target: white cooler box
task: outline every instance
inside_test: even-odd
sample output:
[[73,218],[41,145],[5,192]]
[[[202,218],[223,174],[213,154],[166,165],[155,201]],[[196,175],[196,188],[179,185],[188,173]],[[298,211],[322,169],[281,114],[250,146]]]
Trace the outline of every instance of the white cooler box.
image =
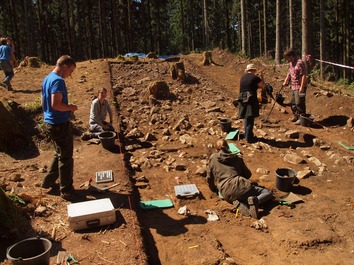
[[67,207],[68,213],[69,227],[74,230],[78,230],[90,228],[99,226],[108,225],[116,222],[116,215],[115,210],[110,199],[108,198],[94,200],[69,204]]

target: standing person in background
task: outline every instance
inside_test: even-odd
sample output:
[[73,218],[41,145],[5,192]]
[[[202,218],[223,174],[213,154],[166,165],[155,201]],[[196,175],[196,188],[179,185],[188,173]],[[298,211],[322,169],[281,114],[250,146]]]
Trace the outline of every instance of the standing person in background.
[[306,114],[306,106],[305,102],[307,83],[307,75],[305,63],[299,58],[298,58],[296,53],[293,49],[289,49],[284,52],[284,58],[289,62],[289,68],[288,73],[284,81],[283,86],[288,85],[291,81],[291,86],[292,94],[290,102],[292,111],[294,116],[291,121],[298,125],[300,124],[300,115]]
[[7,39],[5,38],[1,38],[0,43],[0,66],[3,71],[5,75],[3,82],[8,91],[13,91],[13,89],[10,82],[14,75],[13,66],[12,68],[11,62],[11,58],[14,56],[13,51],[11,46],[7,45]]
[[54,69],[44,80],[42,84],[42,104],[44,116],[45,128],[54,145],[55,153],[48,172],[43,181],[42,188],[48,189],[50,188],[54,189],[58,187],[56,181],[59,177],[60,183],[60,190],[62,198],[66,200],[71,200],[75,199],[73,183],[73,140],[72,125],[70,121],[70,114],[79,108],[73,104],[69,104],[67,88],[64,79],[71,76],[76,67],[75,61],[69,55],[63,55],[58,59]]
[[15,55],[14,56],[15,51],[15,47],[13,42],[11,38],[10,37],[6,37],[6,39],[7,45],[11,46],[13,54],[12,52],[12,55],[10,55],[10,63],[13,68],[15,68],[17,65]]
[[238,100],[239,104],[239,108],[238,113],[240,118],[244,119],[244,132],[245,138],[249,143],[253,143],[257,141],[257,139],[253,133],[254,122],[254,118],[259,116],[259,104],[257,96],[257,89],[263,89],[265,85],[263,75],[263,69],[260,73],[260,77],[256,75],[257,71],[253,64],[248,64],[245,70],[245,74],[241,77],[240,82],[240,92]]

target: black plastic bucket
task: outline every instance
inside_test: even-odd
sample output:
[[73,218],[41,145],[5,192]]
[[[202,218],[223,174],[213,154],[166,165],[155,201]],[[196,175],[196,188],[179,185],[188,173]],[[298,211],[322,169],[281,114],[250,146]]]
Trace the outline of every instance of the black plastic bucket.
[[51,241],[45,238],[37,237],[33,237],[21,241],[16,243],[8,248],[6,254],[7,258],[15,265],[50,265],[50,252],[52,245]]
[[223,132],[227,132],[227,133],[231,131],[231,120],[226,118],[222,118],[224,119],[220,119],[220,123],[221,129]]
[[104,148],[109,150],[113,148],[115,144],[116,133],[111,131],[104,131],[106,132],[101,132],[98,136]]
[[276,188],[281,191],[287,192],[291,190],[292,186],[293,183],[297,174],[294,170],[287,168],[278,168],[276,171]]

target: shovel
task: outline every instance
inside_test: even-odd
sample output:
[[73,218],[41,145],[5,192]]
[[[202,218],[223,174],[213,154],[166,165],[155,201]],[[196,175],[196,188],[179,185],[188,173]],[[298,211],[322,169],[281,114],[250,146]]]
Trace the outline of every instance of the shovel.
[[[266,119],[260,120],[264,123],[270,123],[269,118],[269,117],[272,112],[275,105],[277,101],[276,98],[272,97],[274,101],[273,105],[268,115],[267,115]],[[276,96],[277,98],[279,94],[280,96],[280,93],[284,86],[282,85],[278,92],[277,91]]]

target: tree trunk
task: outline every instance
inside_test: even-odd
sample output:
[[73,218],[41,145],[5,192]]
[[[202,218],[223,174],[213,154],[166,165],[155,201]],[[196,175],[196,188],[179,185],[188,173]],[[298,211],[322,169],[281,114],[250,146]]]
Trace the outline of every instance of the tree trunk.
[[289,36],[290,38],[289,43],[289,47],[294,47],[294,43],[293,30],[293,1],[291,0],[289,0]]
[[241,0],[241,35],[241,51],[244,53],[246,53],[246,11],[245,0]]
[[209,47],[209,30],[208,19],[208,15],[207,8],[208,10],[207,0],[203,0],[203,7],[204,23],[204,42],[205,49],[208,49]]
[[127,6],[128,22],[128,34],[127,47],[128,51],[131,51],[132,47],[132,30],[131,13],[130,4],[130,0],[127,0]]
[[280,49],[281,51],[280,44],[280,0],[276,0],[276,39],[275,56],[275,62],[276,64],[280,64]]
[[267,12],[266,14],[267,6],[267,0],[263,0],[263,19],[264,35],[264,54],[267,59]]
[[323,81],[323,63],[322,63],[324,51],[324,1],[322,0],[320,0],[320,61],[321,59],[320,66],[320,77]]
[[261,25],[262,27],[261,22],[261,6],[258,6],[258,16],[259,32],[259,54],[261,57],[262,53],[262,29]]
[[[350,7],[349,6],[345,6],[344,2],[342,6],[344,14],[343,19],[344,19],[343,26],[343,63],[344,65],[348,65],[350,61],[350,31],[349,26],[350,14],[349,10],[353,10],[348,8]],[[348,80],[351,81],[350,70],[347,68],[343,68],[343,78]],[[350,3],[347,4],[351,5]]]
[[225,24],[226,34],[226,38],[227,48],[229,48],[229,50],[232,46],[230,31],[229,26],[230,22],[229,13],[229,9],[228,2],[229,1],[225,0],[225,13],[226,19]]
[[191,34],[189,44],[190,49],[193,51],[195,50],[195,35],[194,18],[194,14],[193,1],[189,1],[190,3],[190,22],[189,20],[190,34]]
[[306,55],[311,53],[310,52],[310,16],[309,12],[310,10],[311,0],[302,0],[302,60],[306,62]]

